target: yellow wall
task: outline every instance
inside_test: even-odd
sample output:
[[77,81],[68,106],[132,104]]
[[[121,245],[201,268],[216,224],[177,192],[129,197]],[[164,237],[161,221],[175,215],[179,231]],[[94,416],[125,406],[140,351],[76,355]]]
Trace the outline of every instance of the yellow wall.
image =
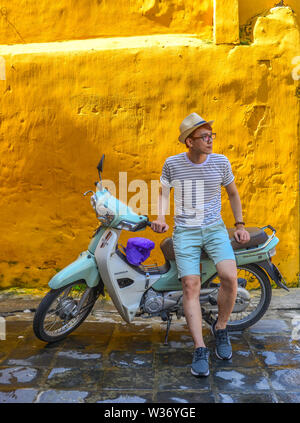
[[[257,20],[254,30],[254,42],[249,45],[216,44],[183,34],[108,38],[36,44],[0,45],[0,54],[6,61],[6,80],[0,80],[0,191],[1,198],[0,217],[0,282],[2,288],[13,286],[45,287],[50,277],[77,257],[80,252],[86,249],[97,222],[88,199],[81,194],[91,188],[97,178],[96,165],[102,153],[106,155],[104,177],[118,182],[119,171],[128,172],[128,183],[135,179],[146,179],[150,191],[150,179],[159,179],[164,159],[185,150],[185,146],[178,141],[178,128],[182,119],[194,110],[206,118],[215,120],[214,130],[219,134],[213,150],[230,158],[243,205],[244,218],[249,226],[273,225],[280,240],[274,262],[278,265],[290,285],[297,285],[299,268],[299,208],[298,175],[299,150],[298,143],[299,103],[298,82],[292,79],[292,58],[300,54],[299,33],[293,13],[287,8],[277,8],[268,15]],[[158,244],[164,237],[172,235],[172,217],[167,217],[170,228],[168,234],[156,234],[150,229],[137,234],[154,239],[156,247],[147,262],[158,261],[160,265],[163,260]],[[233,217],[224,189],[223,196],[223,217],[226,224],[232,227]],[[121,242],[135,235],[123,233]]]
[[63,0],[56,1],[42,0],[2,0],[0,6],[0,44],[26,43],[60,41],[74,39],[82,39],[102,37],[114,37],[174,33],[196,33],[203,39],[212,39],[213,0],[203,0],[199,1],[189,0]]

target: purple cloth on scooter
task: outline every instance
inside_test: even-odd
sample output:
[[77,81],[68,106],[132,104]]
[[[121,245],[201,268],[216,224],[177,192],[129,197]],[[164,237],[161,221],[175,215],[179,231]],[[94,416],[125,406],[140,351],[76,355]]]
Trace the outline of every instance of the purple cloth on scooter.
[[150,251],[154,248],[155,244],[154,242],[148,239],[140,237],[134,237],[136,238],[132,238],[128,239],[126,248],[125,249],[128,262],[134,265],[138,266],[150,256]]

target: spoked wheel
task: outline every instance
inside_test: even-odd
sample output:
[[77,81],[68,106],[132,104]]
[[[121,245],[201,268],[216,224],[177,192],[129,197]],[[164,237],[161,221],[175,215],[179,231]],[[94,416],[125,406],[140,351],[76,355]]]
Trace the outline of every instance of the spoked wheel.
[[36,311],[33,322],[33,329],[36,336],[41,340],[47,342],[56,342],[63,339],[80,325],[84,321],[91,311],[98,297],[102,290],[99,286],[91,288],[89,288],[84,280],[80,280],[58,289],[53,289],[47,293],[39,305]]
[[[237,267],[238,287],[239,287],[235,305],[227,324],[227,329],[230,331],[236,331],[243,330],[251,326],[263,317],[269,306],[272,295],[272,288],[269,279],[263,270],[258,265],[242,265]],[[212,294],[216,299],[218,290],[220,285],[220,281],[216,273],[205,285],[205,288],[214,288],[217,290]],[[217,307],[215,306],[211,308],[210,318],[206,312],[203,317],[209,324],[218,317]]]

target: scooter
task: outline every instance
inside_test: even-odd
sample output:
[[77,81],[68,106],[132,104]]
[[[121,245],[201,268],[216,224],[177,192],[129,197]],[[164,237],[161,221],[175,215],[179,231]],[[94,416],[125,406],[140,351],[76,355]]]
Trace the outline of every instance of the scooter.
[[[77,328],[89,315],[98,297],[108,294],[121,317],[129,324],[136,318],[149,318],[158,316],[167,323],[165,341],[166,345],[173,315],[179,319],[184,316],[182,285],[178,277],[172,240],[169,236],[161,240],[160,247],[165,259],[165,264],[133,265],[128,261],[125,247],[118,243],[122,229],[136,233],[146,229],[151,223],[146,215],[140,215],[114,197],[107,189],[102,187],[103,155],[97,167],[100,181],[95,183],[96,191],[87,191],[84,195],[91,193],[90,201],[101,224],[94,233],[86,251],[81,252],[77,259],[59,272],[49,282],[50,290],[42,300],[35,313],[33,323],[34,334],[41,340],[50,343],[61,340]],[[262,227],[246,227],[251,239],[243,244],[236,241],[233,235],[234,228],[227,228],[234,251],[238,270],[238,284],[236,301],[227,325],[228,331],[238,331],[246,329],[261,319],[267,310],[271,300],[272,292],[271,279],[279,287],[289,291],[280,272],[272,261],[279,239],[275,236],[276,230],[270,225]],[[204,250],[201,255],[201,291],[199,299],[204,320],[210,325],[217,317],[218,311],[217,300],[220,283],[215,265]],[[273,232],[268,235],[267,230]]]

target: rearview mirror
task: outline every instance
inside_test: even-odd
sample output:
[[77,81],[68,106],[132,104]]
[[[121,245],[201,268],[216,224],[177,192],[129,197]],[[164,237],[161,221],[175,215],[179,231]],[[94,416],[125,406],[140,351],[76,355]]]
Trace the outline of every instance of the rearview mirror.
[[105,156],[104,154],[103,154],[100,161],[97,166],[98,171],[100,179],[101,181],[101,172],[103,172],[103,164]]

